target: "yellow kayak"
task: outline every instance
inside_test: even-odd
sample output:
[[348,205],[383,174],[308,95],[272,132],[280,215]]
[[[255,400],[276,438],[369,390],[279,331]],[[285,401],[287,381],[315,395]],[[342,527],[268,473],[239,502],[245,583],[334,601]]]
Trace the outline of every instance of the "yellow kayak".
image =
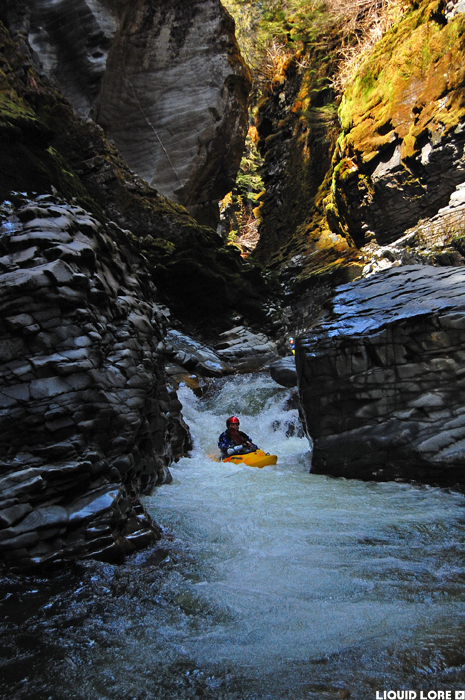
[[257,449],[256,451],[241,455],[239,454],[228,457],[222,460],[223,463],[230,462],[237,464],[242,463],[248,465],[246,466],[261,468],[267,466],[276,464],[278,459],[276,455],[267,454],[262,449]]

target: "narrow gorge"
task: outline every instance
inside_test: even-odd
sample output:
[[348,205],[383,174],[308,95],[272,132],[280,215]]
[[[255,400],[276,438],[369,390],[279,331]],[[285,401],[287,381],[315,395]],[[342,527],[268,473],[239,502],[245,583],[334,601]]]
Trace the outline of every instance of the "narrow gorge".
[[[0,515],[1,697],[91,700],[106,698],[260,700],[353,698],[370,700],[391,689],[457,693],[465,688],[463,593],[465,421],[465,4],[460,0],[262,0],[0,0]],[[228,415],[239,415],[243,429],[265,450],[278,455],[278,464],[261,470],[218,462],[217,440]]]

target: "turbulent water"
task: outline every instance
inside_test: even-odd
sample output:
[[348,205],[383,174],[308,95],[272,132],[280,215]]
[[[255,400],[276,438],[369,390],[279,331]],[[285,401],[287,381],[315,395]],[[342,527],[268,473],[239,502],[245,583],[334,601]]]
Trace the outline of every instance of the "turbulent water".
[[[396,689],[453,690],[465,688],[465,623],[462,586],[464,575],[464,496],[454,491],[398,483],[374,484],[309,474],[309,443],[298,434],[298,417],[288,393],[262,374],[220,381],[200,400],[185,388],[179,394],[196,443],[192,455],[172,467],[173,484],[159,488],[144,504],[164,529],[164,539],[153,549],[133,557],[122,568],[88,561],[54,577],[6,578],[2,583],[2,634],[3,659],[0,684],[5,698],[96,699],[206,698],[230,700],[286,700],[344,698],[375,699],[377,691]],[[278,465],[261,469],[218,463],[209,457],[217,453],[216,442],[227,415],[240,415],[242,427],[263,449],[278,454]]]

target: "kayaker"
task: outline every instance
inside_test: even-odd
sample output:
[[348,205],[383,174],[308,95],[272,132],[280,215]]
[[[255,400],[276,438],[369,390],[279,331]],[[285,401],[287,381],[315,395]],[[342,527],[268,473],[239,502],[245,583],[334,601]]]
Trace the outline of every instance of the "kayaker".
[[245,454],[257,450],[258,448],[247,434],[239,430],[240,420],[235,416],[230,416],[226,422],[227,430],[222,433],[219,437],[218,446],[221,452],[222,459],[235,454]]

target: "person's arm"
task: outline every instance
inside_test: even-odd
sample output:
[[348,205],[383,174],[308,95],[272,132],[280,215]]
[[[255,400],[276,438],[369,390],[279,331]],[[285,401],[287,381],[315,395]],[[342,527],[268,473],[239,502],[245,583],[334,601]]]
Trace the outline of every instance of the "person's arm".
[[258,449],[257,445],[255,444],[247,434],[240,432],[241,436],[245,441],[245,443],[244,443],[246,447],[252,450],[254,450]]

